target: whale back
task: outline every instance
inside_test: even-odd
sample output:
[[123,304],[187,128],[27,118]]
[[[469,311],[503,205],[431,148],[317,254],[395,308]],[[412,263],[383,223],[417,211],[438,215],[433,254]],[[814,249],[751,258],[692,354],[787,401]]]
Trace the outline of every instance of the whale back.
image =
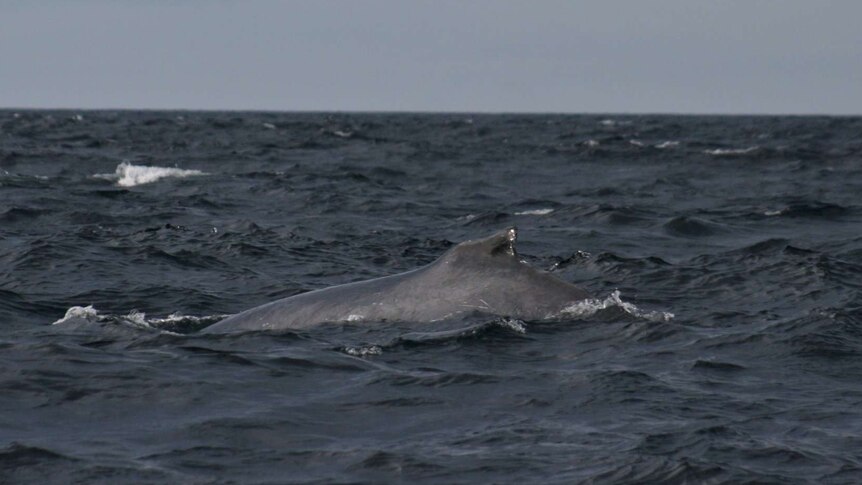
[[241,330],[302,328],[325,322],[356,321],[382,321],[433,322],[469,312],[479,312],[528,320],[546,319],[575,301],[590,297],[585,291],[545,272],[534,269],[520,259],[516,249],[517,231],[514,226],[485,238],[461,242],[428,266],[404,273],[312,291],[269,303],[235,315],[207,328],[206,332],[236,331]]

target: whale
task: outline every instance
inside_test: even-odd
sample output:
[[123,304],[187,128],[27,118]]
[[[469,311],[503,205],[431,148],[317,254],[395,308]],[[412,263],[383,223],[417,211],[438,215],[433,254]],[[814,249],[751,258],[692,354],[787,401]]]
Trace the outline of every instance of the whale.
[[465,241],[451,248],[430,264],[408,272],[306,292],[258,306],[228,317],[202,330],[203,333],[225,333],[264,330],[288,330],[303,329],[326,323],[357,322],[405,322],[430,323],[474,313],[478,313],[527,321],[549,320],[572,304],[591,297],[586,290],[533,267],[520,258],[515,245],[518,235],[516,227],[509,227],[486,238]]

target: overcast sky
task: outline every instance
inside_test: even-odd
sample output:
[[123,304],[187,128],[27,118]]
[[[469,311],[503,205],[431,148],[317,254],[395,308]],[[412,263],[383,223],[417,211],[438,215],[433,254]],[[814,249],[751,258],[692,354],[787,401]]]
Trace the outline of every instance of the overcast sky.
[[145,1],[0,0],[0,107],[309,110],[610,112],[862,114],[862,0],[701,1],[697,0],[627,1],[430,0],[250,1],[161,0]]

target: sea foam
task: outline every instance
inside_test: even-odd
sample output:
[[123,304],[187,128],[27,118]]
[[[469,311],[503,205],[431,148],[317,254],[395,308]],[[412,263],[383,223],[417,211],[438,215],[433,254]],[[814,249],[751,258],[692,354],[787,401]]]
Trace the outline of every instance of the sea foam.
[[109,180],[116,181],[116,185],[123,187],[133,187],[139,185],[155,182],[164,178],[181,178],[206,174],[199,170],[152,166],[134,165],[128,162],[124,162],[117,166],[114,174],[98,174],[93,177]]
[[727,156],[742,155],[746,154],[751,153],[759,149],[759,146],[750,146],[752,147],[737,149],[728,149],[722,148],[705,150],[703,153],[710,155],[717,156]]
[[92,321],[96,321],[99,317],[99,313],[91,304],[85,307],[77,306],[70,307],[62,318],[54,322],[53,325],[62,324],[71,320],[78,319]]
[[513,213],[515,215],[546,215],[555,211],[551,208],[543,208],[541,209],[527,210]]
[[151,329],[166,333],[176,333],[170,330],[193,330],[221,320],[230,315],[223,314],[200,316],[184,315],[176,312],[164,317],[149,317],[143,312],[133,309],[126,315],[112,314],[104,314],[91,305],[83,306],[74,306],[69,308],[63,317],[52,323],[52,325],[61,325],[69,323],[80,323],[97,324],[102,323],[119,324],[146,329]]
[[560,312],[560,316],[581,318],[582,317],[589,317],[607,308],[617,307],[631,315],[645,320],[657,322],[666,322],[671,320],[675,317],[673,313],[658,311],[646,311],[639,308],[635,305],[621,299],[619,290],[616,290],[603,300],[595,298],[583,300],[573,304],[565,308]]

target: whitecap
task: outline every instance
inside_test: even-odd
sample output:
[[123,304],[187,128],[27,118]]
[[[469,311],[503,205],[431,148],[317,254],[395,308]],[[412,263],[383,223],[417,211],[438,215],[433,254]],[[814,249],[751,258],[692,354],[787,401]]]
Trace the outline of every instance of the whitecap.
[[164,333],[176,333],[165,329],[167,328],[195,328],[219,321],[229,316],[223,314],[207,316],[197,316],[185,315],[175,312],[165,317],[159,317],[147,318],[146,313],[136,310],[132,310],[125,315],[119,315],[103,314],[91,305],[85,307],[75,306],[68,309],[63,317],[51,325],[57,325],[72,321],[83,321],[91,323],[110,323],[130,325],[139,328],[157,330]]
[[644,147],[645,145],[644,143],[638,140],[634,139],[630,139],[629,142],[631,145],[639,147]]
[[371,346],[359,347],[344,347],[343,350],[346,354],[353,356],[360,357],[364,357],[374,355],[381,355],[383,351],[381,347],[377,345],[369,345]]
[[200,170],[165,167],[134,165],[128,162],[122,162],[116,169],[115,173],[111,174],[98,174],[93,176],[96,178],[115,181],[118,186],[125,187],[133,187],[139,185],[155,182],[164,178],[181,178],[206,174]]
[[756,146],[752,146],[747,148],[741,149],[724,149],[722,148],[705,150],[703,153],[710,155],[717,156],[726,156],[741,155],[750,153],[755,151],[760,147]]
[[619,290],[616,290],[603,300],[595,298],[583,300],[575,303],[565,308],[560,312],[560,316],[580,318],[589,317],[602,310],[614,307],[618,307],[627,313],[638,318],[656,322],[666,322],[671,320],[675,317],[673,313],[660,311],[648,311],[642,310],[632,303],[626,302],[621,299]]
[[96,309],[91,304],[85,307],[77,306],[70,307],[62,318],[52,323],[52,325],[58,325],[74,319],[81,319],[91,321],[98,321],[101,317]]
[[600,145],[599,141],[598,141],[594,139],[589,139],[585,141],[584,140],[583,145],[584,145],[591,148],[596,147]]
[[515,215],[546,215],[555,211],[551,208],[543,208],[541,209],[527,210],[513,213]]
[[274,124],[270,123],[262,123],[262,125],[264,128],[271,129],[276,129],[276,127]]
[[526,328],[524,322],[520,320],[508,318],[503,318],[496,321],[496,324],[500,326],[513,331],[520,334],[526,334]]
[[604,119],[600,121],[599,120],[599,124],[610,127],[619,125],[621,126],[630,125],[631,121],[622,120]]
[[137,310],[132,310],[123,318],[127,322],[143,328],[152,328],[152,327],[146,318],[146,314]]
[[675,147],[679,145],[681,143],[678,141],[665,141],[655,145],[655,148],[660,149],[665,149]]
[[125,322],[144,328],[153,329],[168,333],[175,333],[165,329],[178,327],[187,328],[198,327],[217,322],[229,316],[228,314],[224,314],[205,316],[184,315],[178,312],[175,312],[165,317],[157,317],[147,318],[146,314],[137,310],[133,310],[119,319]]

